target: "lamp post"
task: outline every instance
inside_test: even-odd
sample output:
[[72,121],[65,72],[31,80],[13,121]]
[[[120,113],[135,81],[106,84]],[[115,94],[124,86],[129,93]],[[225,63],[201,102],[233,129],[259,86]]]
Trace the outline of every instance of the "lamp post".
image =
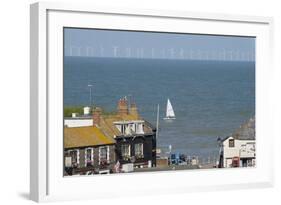
[[88,84],[88,86],[90,90],[89,93],[90,91],[90,107],[92,107],[92,89],[93,85],[92,84]]

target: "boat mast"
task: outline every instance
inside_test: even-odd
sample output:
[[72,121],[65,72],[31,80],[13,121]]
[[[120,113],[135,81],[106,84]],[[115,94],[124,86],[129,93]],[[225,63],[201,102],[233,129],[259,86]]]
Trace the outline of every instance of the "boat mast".
[[159,103],[157,106],[157,115],[156,128],[157,129],[156,132],[156,138],[158,138],[159,133],[158,135],[159,131]]

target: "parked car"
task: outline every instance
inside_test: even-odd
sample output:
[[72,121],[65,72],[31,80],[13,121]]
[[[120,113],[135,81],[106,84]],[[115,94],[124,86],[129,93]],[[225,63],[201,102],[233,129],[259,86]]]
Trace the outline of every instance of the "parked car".
[[185,155],[178,153],[171,153],[169,159],[169,164],[172,165],[180,165],[184,163],[185,161]]

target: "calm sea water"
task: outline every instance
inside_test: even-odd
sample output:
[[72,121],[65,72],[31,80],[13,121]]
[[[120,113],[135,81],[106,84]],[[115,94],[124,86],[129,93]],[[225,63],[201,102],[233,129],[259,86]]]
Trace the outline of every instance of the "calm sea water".
[[[97,58],[74,57],[65,57],[64,64],[64,105],[89,105],[90,101],[88,84],[93,84],[92,94],[94,104],[103,108],[109,111],[115,111],[117,106],[118,99],[124,96],[131,95],[137,104],[140,114],[151,123],[156,124],[156,120],[157,104],[160,104],[160,127],[159,137],[157,143],[159,147],[166,147],[172,144],[173,151],[203,157],[213,156],[218,154],[217,136],[224,137],[230,134],[244,122],[255,114],[255,64],[251,62],[194,61],[174,60],[158,60]],[[173,106],[176,116],[176,120],[172,121],[164,121],[167,98],[169,98]]]

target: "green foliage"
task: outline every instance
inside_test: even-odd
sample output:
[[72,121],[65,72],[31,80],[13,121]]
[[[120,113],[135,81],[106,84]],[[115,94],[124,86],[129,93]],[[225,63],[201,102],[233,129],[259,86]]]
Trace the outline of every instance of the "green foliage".
[[[77,116],[82,115],[83,115],[83,108],[85,107],[81,106],[65,106],[64,109],[64,117],[72,117],[72,113],[76,113],[79,115]],[[102,115],[106,115],[104,116],[110,115],[114,115],[118,113],[115,111],[105,111],[105,109],[102,109]]]
[[81,106],[66,106],[68,107],[64,107],[64,117],[71,117],[72,115],[72,113],[78,113],[78,115],[82,115],[83,113],[83,107]]

